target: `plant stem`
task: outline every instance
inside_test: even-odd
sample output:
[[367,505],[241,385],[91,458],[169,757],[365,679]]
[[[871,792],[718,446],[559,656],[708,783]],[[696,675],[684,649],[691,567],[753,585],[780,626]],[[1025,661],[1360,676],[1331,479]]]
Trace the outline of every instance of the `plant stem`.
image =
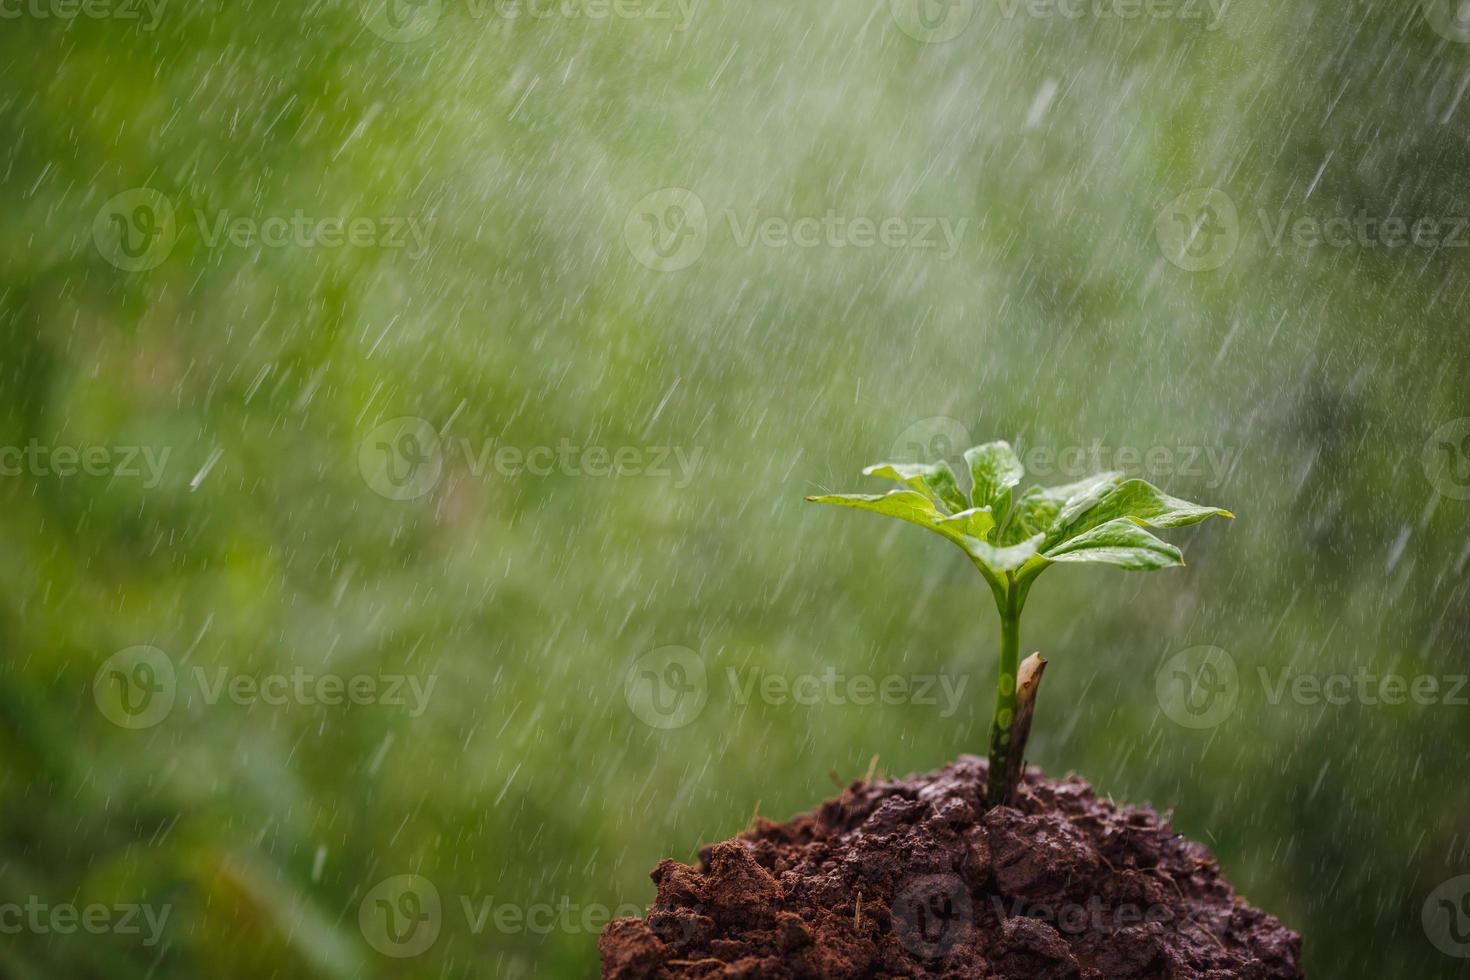
[[1007,572],[1003,602],[998,601],[1001,623],[1001,643],[996,703],[991,735],[987,802],[988,808],[1005,804],[1011,792],[1009,756],[1012,749],[1012,728],[1015,720],[1019,661],[1019,622],[1024,595],[1013,574]]

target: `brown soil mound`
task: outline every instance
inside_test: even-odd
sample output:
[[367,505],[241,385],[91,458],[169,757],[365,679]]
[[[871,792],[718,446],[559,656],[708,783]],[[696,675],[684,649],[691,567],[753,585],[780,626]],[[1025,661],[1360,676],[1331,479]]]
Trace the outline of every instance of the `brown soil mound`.
[[987,762],[964,757],[936,773],[850,787],[842,796],[783,825],[764,821],[739,838],[702,849],[698,869],[667,860],[652,872],[659,899],[646,919],[621,919],[607,926],[599,941],[605,980],[921,977],[985,980],[1194,980],[1301,978],[1300,937],[1235,895],[1207,849],[1172,832],[1166,820],[1147,808],[1119,807],[1099,799],[1081,779],[1050,780],[1029,769],[1016,805],[983,813]]

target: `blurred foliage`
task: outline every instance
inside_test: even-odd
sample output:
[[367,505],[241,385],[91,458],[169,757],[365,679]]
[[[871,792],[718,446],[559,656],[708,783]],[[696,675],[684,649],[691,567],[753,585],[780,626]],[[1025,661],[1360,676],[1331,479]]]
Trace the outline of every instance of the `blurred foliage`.
[[[1242,892],[1304,933],[1312,976],[1465,977],[1468,969],[1426,941],[1419,909],[1437,883],[1470,870],[1467,707],[1270,704],[1256,672],[1458,674],[1470,671],[1465,502],[1438,495],[1420,460],[1430,434],[1466,412],[1465,250],[1274,247],[1259,215],[1466,215],[1469,46],[1444,39],[1413,4],[1236,1],[1219,23],[1014,17],[987,3],[959,39],[924,45],[900,30],[885,4],[695,3],[686,30],[666,20],[505,19],[489,4],[449,3],[426,38],[393,44],[368,29],[371,7],[246,1],[163,5],[156,22],[7,15],[0,32],[7,82],[0,94],[0,445],[147,446],[169,454],[160,480],[27,472],[0,480],[0,899],[166,905],[163,938],[22,933],[0,943],[0,975],[19,978],[572,977],[596,971],[594,930],[469,927],[460,902],[614,908],[651,901],[650,867],[742,829],[753,809],[778,818],[812,805],[879,755],[885,771],[925,770],[986,744],[996,623],[971,569],[943,544],[802,505],[814,488],[843,488],[919,421],[939,416],[1024,446],[1211,446],[1234,461],[1219,477],[1153,474],[1171,492],[1232,508],[1241,519],[1183,535],[1189,568],[1144,579],[1060,569],[1032,602],[1023,643],[1052,658],[1033,740],[1034,762],[1084,775],[1113,798],[1173,807],[1178,829],[1211,845]],[[185,695],[159,726],[128,732],[99,712],[92,679],[114,652],[143,643],[166,651],[180,670],[434,676],[430,707],[213,704]],[[704,453],[692,478],[497,475],[452,456],[431,494],[403,503],[375,494],[358,470],[359,449],[380,421],[416,415],[477,446],[674,446]],[[739,248],[722,215],[944,216],[969,223],[953,259],[918,250]],[[739,704],[725,671],[819,672],[968,675],[967,700],[947,719],[928,706]],[[428,249],[210,246],[198,215],[285,216],[417,218]],[[1168,655],[1199,643],[1229,649],[1243,678],[1236,712],[1209,732],[1179,729],[1159,711],[1153,677]],[[642,652],[672,643],[700,651],[711,677],[707,708],[678,732],[646,727],[624,701],[623,674]],[[645,194],[672,185],[697,192],[713,222],[706,253],[684,272],[650,272],[624,245],[624,220]],[[1224,268],[1191,274],[1163,259],[1154,218],[1184,190],[1214,186],[1238,205],[1241,242]],[[366,942],[357,911],[377,883],[421,873],[444,898],[444,934],[421,957],[392,961]],[[139,186],[164,194],[178,212],[178,241],[158,268],[130,274],[109,263],[92,238],[104,202]]]

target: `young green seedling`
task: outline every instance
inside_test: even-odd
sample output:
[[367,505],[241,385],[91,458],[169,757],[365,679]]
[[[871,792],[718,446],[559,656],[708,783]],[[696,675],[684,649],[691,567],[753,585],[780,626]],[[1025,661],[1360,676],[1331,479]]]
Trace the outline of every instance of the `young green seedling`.
[[878,495],[843,494],[808,497],[810,501],[864,509],[921,525],[958,545],[976,567],[990,589],[1000,615],[1001,635],[997,696],[991,736],[988,805],[997,806],[1009,799],[1019,758],[1012,760],[1012,728],[1016,719],[1020,618],[1033,581],[1055,563],[1100,563],[1131,570],[1149,571],[1183,564],[1181,552],[1146,529],[1189,526],[1213,516],[1234,517],[1229,512],[1170,497],[1147,482],[1108,471],[1072,484],[1047,488],[1035,486],[1014,497],[1025,470],[1008,442],[997,441],[969,449],[964,455],[972,477],[968,500],[947,462],[920,464],[884,463],[867,468],[863,474],[895,480],[909,488]]

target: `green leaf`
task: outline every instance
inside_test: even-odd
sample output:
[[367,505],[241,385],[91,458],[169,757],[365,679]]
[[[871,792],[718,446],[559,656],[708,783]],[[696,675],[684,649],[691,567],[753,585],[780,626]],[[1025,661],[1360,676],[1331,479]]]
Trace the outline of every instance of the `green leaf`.
[[1038,548],[1045,538],[1039,534],[1017,544],[1006,547],[997,547],[975,537],[968,537],[960,544],[971,556],[997,573],[1008,572],[1019,568],[1037,555]]
[[811,501],[868,510],[925,527],[962,547],[990,585],[1000,604],[1013,583],[1023,595],[1038,574],[1053,563],[1100,563],[1133,570],[1152,570],[1184,564],[1179,550],[1145,529],[1189,526],[1213,516],[1232,517],[1228,511],[1171,497],[1144,480],[1123,480],[1122,474],[1108,471],[1061,487],[1031,487],[1015,501],[1012,493],[1025,471],[1009,444],[999,441],[972,448],[964,454],[972,472],[972,506],[967,506],[948,464],[882,463],[863,472],[901,482],[911,488],[878,495],[843,494],[808,497]]
[[1050,535],[1057,527],[1061,511],[1073,498],[1090,493],[1100,484],[1115,485],[1121,474],[1103,473],[1072,484],[1048,488],[1039,486],[1028,488],[1015,503],[1011,521],[1006,529],[1004,544],[1012,544],[1038,533]]
[[1067,486],[1055,488],[1053,492],[1065,493],[1066,497],[1049,535],[1049,544],[1060,540],[1063,532],[1075,522],[1079,516],[1092,508],[1119,484],[1123,476],[1120,472],[1108,471]]
[[929,496],[913,490],[897,490],[881,495],[836,494],[806,497],[807,501],[862,509],[907,521],[935,532],[961,547],[973,560],[1000,602],[1003,593],[999,574],[986,564],[982,555],[1002,561],[1012,561],[1014,556],[1004,554],[981,541],[967,535],[963,531],[966,522],[983,520],[978,512],[947,517],[936,508]]
[[953,526],[963,534],[982,540],[987,540],[995,526],[995,519],[989,507],[979,507],[965,510],[943,519],[942,523]]
[[1003,527],[1009,514],[1012,501],[1012,490],[1024,476],[1024,468],[1009,443],[1002,440],[971,448],[963,455],[970,467],[972,478],[971,500],[975,507],[990,507],[998,527]]
[[1047,488],[1031,487],[1026,490],[1014,504],[1010,523],[1005,530],[1003,544],[1012,544],[1038,533],[1045,534],[1054,525],[1063,501],[1051,495]]
[[839,494],[806,497],[807,501],[857,508],[904,520],[926,528],[939,534],[958,544],[962,544],[964,534],[958,525],[945,526],[945,515],[938,511],[930,498],[923,493],[911,490],[896,490],[880,495]]
[[1131,570],[1154,570],[1183,564],[1182,555],[1177,548],[1159,539],[1129,518],[1119,518],[1090,529],[1051,548],[1040,556],[1047,562],[1082,562],[1107,564]]
[[957,513],[966,509],[968,504],[958,485],[955,475],[947,462],[940,461],[936,463],[882,463],[870,466],[863,471],[863,475],[882,477],[900,482],[919,492],[924,493],[951,513]]
[[1196,504],[1169,496],[1148,482],[1140,479],[1130,479],[1113,488],[1092,506],[1072,519],[1066,527],[1065,539],[1120,518],[1125,518],[1137,524],[1158,528],[1169,528],[1193,525],[1214,516],[1233,518],[1231,513],[1219,508]]
[[1081,506],[1089,506],[1095,503],[1122,478],[1120,473],[1108,472],[1095,475],[1075,483],[1053,487],[1034,486],[1026,490],[1015,502],[1010,521],[1003,532],[1002,543],[1008,545],[1016,543],[1038,533],[1047,535],[1048,543],[1053,544],[1062,539],[1061,515],[1071,503],[1082,501]]

